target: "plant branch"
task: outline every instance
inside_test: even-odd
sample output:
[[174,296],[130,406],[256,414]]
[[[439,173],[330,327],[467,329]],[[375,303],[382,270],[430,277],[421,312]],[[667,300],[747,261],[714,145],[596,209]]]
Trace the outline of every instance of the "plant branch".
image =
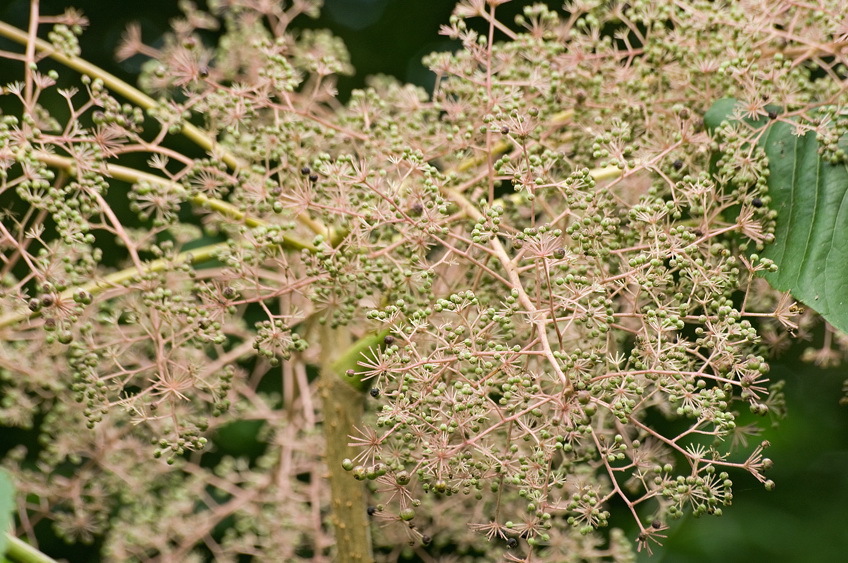
[[[571,394],[574,388],[568,377],[562,370],[553,354],[547,334],[547,323],[546,319],[548,312],[538,309],[524,289],[516,265],[509,257],[506,250],[495,236],[490,242],[493,252],[507,273],[512,288],[518,290],[518,298],[530,318],[530,321],[536,328],[544,354],[553,368],[555,373],[564,387],[566,394]],[[443,188],[442,193],[457,205],[470,218],[476,221],[483,219],[483,215],[475,205],[459,191],[451,188]],[[620,177],[624,173],[620,168],[613,166],[593,169],[590,174],[596,181]],[[465,170],[485,161],[480,159],[470,159],[458,167],[458,171]],[[557,115],[556,120],[563,121],[569,119],[573,113],[569,110]],[[492,150],[504,152],[509,146],[505,143],[500,143]]]
[[7,547],[4,555],[6,559],[13,563],[58,563],[54,559],[16,537],[7,533],[6,535]]
[[[209,245],[184,251],[171,258],[163,258],[152,261],[145,264],[142,272],[155,272],[162,271],[174,263],[185,262],[196,264],[214,259],[218,252],[228,247],[228,243],[224,242]],[[85,291],[93,295],[98,294],[108,289],[118,287],[127,282],[135,276],[139,275],[139,269],[132,267],[107,275],[100,279],[91,281],[85,284],[67,289],[59,295],[59,300],[73,300],[74,294],[80,291]],[[21,312],[8,314],[0,318],[0,328],[5,328],[35,317],[39,316],[39,312],[26,310]]]
[[[68,56],[58,51],[49,43],[36,37],[31,38],[24,32],[0,20],[0,35],[26,46],[28,54],[31,49],[35,49],[58,62],[83,74],[101,79],[108,88],[143,108],[149,110],[157,107],[156,101],[136,88],[102,69],[81,58]],[[212,154],[219,154],[222,161],[234,170],[244,168],[244,163],[237,157],[219,145],[208,135],[191,123],[183,123],[180,132],[202,148]],[[326,233],[327,229],[305,215],[299,215],[296,219],[317,233]],[[211,208],[223,208],[224,205],[215,204],[211,199],[206,198]],[[199,203],[204,203],[204,196],[198,196]],[[28,63],[25,72],[30,72]],[[30,85],[30,79],[25,84]]]
[[32,0],[30,3],[30,18],[28,31],[26,35],[26,45],[24,62],[25,90],[24,97],[25,103],[28,109],[32,109],[33,97],[33,71],[35,63],[35,40],[38,26],[39,4],[38,0]]
[[[157,103],[154,99],[122,80],[81,58],[68,56],[54,48],[50,43],[38,38],[30,38],[27,34],[15,27],[4,22],[0,21],[0,35],[25,46],[29,49],[35,49],[58,62],[85,75],[101,79],[108,88],[141,107],[149,110],[157,107]],[[181,133],[190,139],[203,149],[211,152],[220,153],[222,161],[233,169],[243,168],[243,164],[236,156],[216,144],[212,138],[195,126],[189,123],[184,123],[181,128]]]
[[[210,198],[203,194],[194,195],[189,198],[183,186],[178,183],[156,175],[119,165],[104,163],[105,171],[110,177],[132,183],[145,182],[168,186],[173,192],[185,195],[192,203],[201,207],[210,209],[224,216],[242,223],[250,227],[261,227],[269,225],[261,219],[252,217],[244,213],[234,206],[221,200]],[[76,164],[72,158],[39,152],[35,154],[39,160],[51,166],[61,168],[72,174],[75,172]],[[308,249],[311,253],[317,249],[311,244],[285,235],[283,246],[290,249],[297,250]]]

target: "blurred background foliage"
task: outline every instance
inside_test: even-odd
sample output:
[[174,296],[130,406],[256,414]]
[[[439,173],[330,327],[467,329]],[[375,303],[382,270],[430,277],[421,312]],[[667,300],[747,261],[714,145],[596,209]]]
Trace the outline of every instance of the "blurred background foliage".
[[[809,343],[799,343],[773,365],[771,380],[785,380],[788,417],[761,436],[773,444],[764,454],[775,462],[769,476],[778,486],[769,494],[760,484],[740,472],[735,475],[734,505],[721,517],[685,518],[671,526],[664,548],[656,550],[653,557],[641,553],[638,560],[665,563],[720,561],[727,563],[758,561],[783,562],[844,560],[848,534],[848,406],[839,406],[842,383],[848,374],[845,368],[824,370],[797,360]],[[339,80],[340,97],[346,100],[351,89],[363,86],[368,75],[387,74],[428,88],[433,78],[419,61],[430,51],[451,49],[455,45],[438,34],[439,26],[446,23],[456,0],[327,0],[319,20],[301,18],[294,23],[299,28],[329,28],[347,44],[357,75]],[[145,42],[156,45],[168,28],[168,21],[180,14],[176,0],[150,0],[128,3],[99,0],[41,0],[41,13],[55,15],[71,5],[83,11],[92,24],[81,40],[84,58],[131,82],[143,61],[139,56],[117,64],[113,52],[128,22],[140,22]],[[29,0],[1,0],[0,19],[25,28],[29,10]],[[223,450],[232,439],[234,449],[242,448],[257,431],[256,424],[223,433],[216,441]],[[0,454],[21,441],[34,440],[35,434],[0,428]],[[3,83],[20,78],[20,68],[5,59],[0,65],[0,75]],[[529,2],[517,0],[499,8],[502,21],[508,21]],[[87,561],[90,548],[77,552],[78,557],[55,543],[47,549],[75,561]],[[561,7],[561,2],[548,0],[550,7]]]

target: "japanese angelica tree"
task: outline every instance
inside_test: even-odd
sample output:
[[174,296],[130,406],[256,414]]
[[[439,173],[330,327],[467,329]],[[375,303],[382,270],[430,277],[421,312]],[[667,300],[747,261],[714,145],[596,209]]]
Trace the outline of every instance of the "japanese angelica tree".
[[[657,547],[670,520],[687,513],[719,516],[732,499],[734,480],[773,487],[758,431],[784,411],[779,385],[769,382],[767,357],[815,322],[758,276],[777,267],[761,251],[774,237],[767,160],[745,118],[792,119],[800,133],[844,127],[846,22],[841,2],[568,2],[561,11],[528,4],[514,21],[499,20],[499,0],[461,1],[442,31],[458,48],[425,58],[436,79],[432,93],[380,75],[343,103],[336,96],[336,76],[353,72],[343,44],[325,31],[291,29],[293,19],[317,14],[319,1],[209,0],[207,12],[188,5],[159,48],[145,46],[139,27],[129,27],[117,55],[149,57],[136,89],[82,60],[77,41],[87,21],[79,12],[43,16],[34,2],[28,31],[0,24],[0,33],[25,47],[1,53],[19,76],[4,84],[0,130],[0,197],[3,201],[0,378],[3,426],[37,429],[40,442],[15,446],[3,460],[20,489],[18,532],[36,542],[44,519],[68,541],[100,542],[103,558],[116,561],[286,560],[405,560],[534,561],[631,560],[634,549]],[[238,455],[224,437],[253,420],[263,449],[258,456]],[[737,97],[735,118],[708,135],[702,117],[716,99]],[[830,107],[830,126],[815,110]]]

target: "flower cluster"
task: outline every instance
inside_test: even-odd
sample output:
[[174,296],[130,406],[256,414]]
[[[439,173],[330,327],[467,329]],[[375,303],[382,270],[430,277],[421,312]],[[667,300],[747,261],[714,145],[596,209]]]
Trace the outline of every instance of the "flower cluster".
[[[741,100],[739,116],[779,118],[769,104],[778,104],[820,135],[827,159],[845,162],[837,142],[845,129],[845,37],[838,1],[765,10],[757,2],[569,2],[563,12],[528,5],[513,23],[498,20],[499,0],[462,0],[443,31],[459,48],[425,59],[437,78],[432,93],[379,76],[343,104],[336,97],[335,76],[352,72],[345,46],[325,32],[290,30],[294,17],[314,14],[320,1],[246,2],[215,0],[206,13],[189,5],[159,49],[144,46],[138,27],[127,31],[120,56],[148,55],[140,82],[157,100],[73,57],[84,20],[77,14],[40,19],[52,44],[2,24],[0,34],[34,46],[17,57],[25,63],[24,80],[2,88],[18,113],[0,120],[0,197],[4,198],[0,368],[0,424],[38,429],[38,447],[13,449],[3,463],[21,477],[21,530],[35,536],[34,524],[47,518],[68,541],[101,541],[106,558],[123,561],[228,559],[251,554],[267,560],[327,559],[356,543],[332,539],[341,486],[359,495],[344,500],[373,525],[375,559],[452,555],[461,560],[630,560],[635,545],[648,550],[660,543],[669,520],[685,514],[720,515],[733,498],[734,479],[753,479],[772,489],[762,444],[747,446],[762,424],[784,415],[780,385],[769,381],[768,357],[790,333],[808,334],[813,320],[756,276],[776,266],[760,255],[775,229],[767,188],[768,162],[740,121],[708,136],[701,116],[714,100],[731,95]],[[49,57],[83,73],[79,89],[58,90]],[[174,135],[188,137],[201,151],[179,152]],[[367,405],[349,425],[340,414]],[[218,45],[206,44],[210,28],[220,32]],[[827,105],[830,126],[812,109]]]

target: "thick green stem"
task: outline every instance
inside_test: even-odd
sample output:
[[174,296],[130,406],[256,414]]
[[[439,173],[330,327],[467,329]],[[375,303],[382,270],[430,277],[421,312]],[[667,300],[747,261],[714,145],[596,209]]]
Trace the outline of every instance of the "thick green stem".
[[56,561],[32,546],[24,542],[11,534],[6,534],[7,546],[5,554],[6,560],[16,563],[57,563]]
[[364,484],[356,480],[342,466],[343,459],[355,457],[357,452],[347,444],[356,424],[360,424],[364,410],[364,394],[353,390],[342,373],[338,371],[340,354],[344,351],[351,349],[351,338],[348,327],[332,329],[326,326],[322,327],[320,348],[323,352],[320,377],[320,394],[323,404],[323,428],[325,440],[325,454],[331,491],[331,522],[334,528],[336,543],[336,561],[342,563],[368,563],[373,561],[371,538]]
[[379,349],[383,347],[386,336],[390,333],[387,329],[379,332],[365,335],[346,348],[343,353],[339,354],[334,361],[332,369],[341,379],[361,392],[369,389],[368,381],[362,379],[362,368],[358,365],[364,356],[370,357]]

